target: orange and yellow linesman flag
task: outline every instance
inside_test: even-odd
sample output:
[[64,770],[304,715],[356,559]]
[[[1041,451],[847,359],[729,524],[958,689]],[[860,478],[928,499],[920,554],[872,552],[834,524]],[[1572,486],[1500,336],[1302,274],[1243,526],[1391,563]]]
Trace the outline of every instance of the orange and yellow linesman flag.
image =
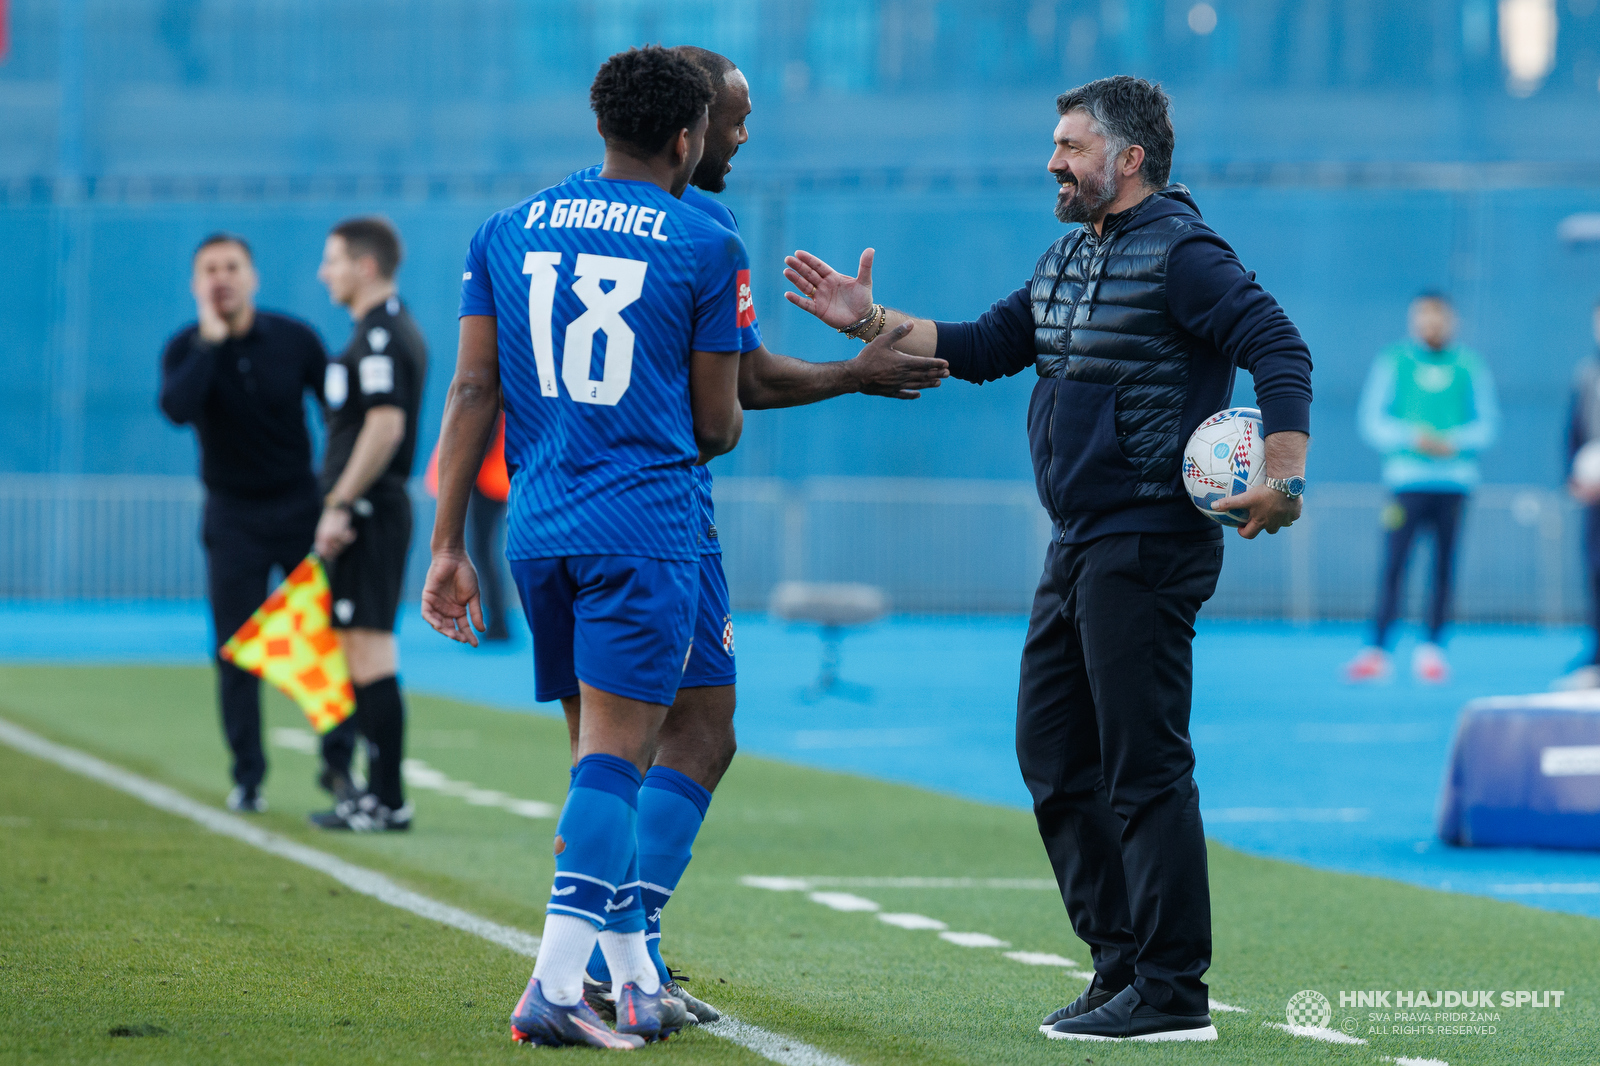
[[298,704],[319,734],[325,734],[354,713],[354,696],[346,660],[338,634],[330,625],[332,600],[330,585],[318,555],[309,554],[220,650],[221,658],[272,683]]

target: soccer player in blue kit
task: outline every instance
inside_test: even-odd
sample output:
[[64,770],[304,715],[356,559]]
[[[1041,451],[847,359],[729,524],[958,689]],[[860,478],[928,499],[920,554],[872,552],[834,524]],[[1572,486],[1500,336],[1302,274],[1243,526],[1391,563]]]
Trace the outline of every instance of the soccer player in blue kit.
[[[555,838],[556,871],[534,973],[512,1015],[513,1038],[538,1044],[626,1048],[669,1035],[688,1021],[683,1001],[668,995],[646,949],[636,827],[641,785],[690,648],[698,598],[700,521],[692,467],[734,448],[743,425],[737,394],[742,285],[748,286],[747,255],[738,236],[678,200],[702,155],[713,85],[703,70],[663,48],[649,47],[615,54],[601,67],[590,92],[607,153],[599,176],[571,178],[488,220],[471,241],[462,287],[460,347],[441,432],[438,511],[422,611],[432,626],[472,645],[483,626],[475,573],[462,545],[465,505],[499,408],[505,407],[507,463],[513,471],[507,551],[533,634],[539,700],[559,699],[579,724],[576,765]],[[598,942],[617,988],[615,1033],[583,1001],[584,967]]]
[[[718,1020],[717,1009],[689,994],[660,956],[661,915],[690,861],[692,848],[715,789],[735,754],[735,646],[729,594],[713,507],[711,472],[703,465],[694,470],[700,508],[700,592],[694,638],[678,692],[658,736],[658,747],[639,794],[638,821],[641,889],[646,909],[648,950],[668,993],[684,1002],[695,1022]],[[747,283],[741,283],[739,398],[743,410],[805,405],[852,392],[914,400],[920,389],[937,387],[948,372],[945,360],[908,355],[892,347],[908,330],[886,330],[851,360],[815,363],[771,352],[764,345]],[[723,192],[733,156],[748,139],[746,121],[752,110],[748,81],[729,58],[703,48],[682,45],[672,50],[710,74],[717,93],[711,104],[705,151],[680,199],[737,234],[736,216],[709,193]],[[602,951],[595,949],[585,979],[585,996],[602,1018],[611,1019],[616,996]],[[568,723],[576,762],[579,733],[578,714],[569,710]],[[597,177],[603,168],[596,166],[575,173],[572,178]]]

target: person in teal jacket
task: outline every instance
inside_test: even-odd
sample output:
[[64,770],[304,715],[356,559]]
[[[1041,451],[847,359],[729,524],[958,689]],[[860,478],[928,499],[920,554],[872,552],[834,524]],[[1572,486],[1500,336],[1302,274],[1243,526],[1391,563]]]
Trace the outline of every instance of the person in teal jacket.
[[1499,413],[1493,381],[1485,362],[1475,352],[1454,343],[1456,317],[1447,296],[1429,291],[1412,300],[1409,313],[1410,339],[1385,348],[1373,363],[1359,405],[1359,426],[1364,440],[1383,455],[1382,480],[1395,496],[1382,515],[1386,531],[1385,554],[1372,642],[1345,669],[1349,681],[1378,681],[1390,676],[1389,639],[1397,616],[1410,554],[1419,531],[1431,533],[1435,546],[1427,638],[1414,652],[1412,666],[1416,678],[1433,684],[1448,681],[1449,669],[1441,644],[1450,606],[1459,528],[1466,498],[1479,482],[1478,454],[1493,444],[1498,429]]

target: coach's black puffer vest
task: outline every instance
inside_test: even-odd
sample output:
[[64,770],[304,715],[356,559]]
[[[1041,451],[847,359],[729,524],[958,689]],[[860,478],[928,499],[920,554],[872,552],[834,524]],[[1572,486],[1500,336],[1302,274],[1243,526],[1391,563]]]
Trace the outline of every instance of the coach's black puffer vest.
[[1073,512],[1102,512],[1178,496],[1182,445],[1180,431],[1191,361],[1203,343],[1177,325],[1168,314],[1165,289],[1168,249],[1200,219],[1183,185],[1171,185],[1108,222],[1099,236],[1088,225],[1059,239],[1039,260],[1030,287],[1039,380],[1029,407],[1029,434],[1040,497],[1057,522]]

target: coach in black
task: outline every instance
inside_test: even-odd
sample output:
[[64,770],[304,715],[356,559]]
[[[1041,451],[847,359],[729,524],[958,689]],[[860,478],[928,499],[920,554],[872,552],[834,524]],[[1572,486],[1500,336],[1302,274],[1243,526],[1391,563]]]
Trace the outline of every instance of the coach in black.
[[[248,244],[238,236],[217,233],[203,240],[193,257],[191,286],[199,318],[170,339],[163,352],[159,401],[163,413],[175,424],[192,424],[197,431],[206,496],[202,529],[216,644],[220,648],[266,599],[273,565],[290,572],[310,550],[321,506],[304,412],[305,392],[320,393],[327,356],[312,328],[292,318],[256,309],[254,301],[259,283]],[[267,768],[260,733],[259,681],[255,676],[218,659],[218,688],[224,732],[233,756],[234,787],[228,799],[229,808],[250,813],[266,810],[259,790]]]
[[[1210,964],[1211,938],[1206,856],[1189,732],[1193,622],[1215,586],[1223,556],[1220,528],[1194,507],[1181,486],[1183,446],[1199,422],[1230,403],[1236,366],[1252,372],[1265,425],[1267,482],[1213,507],[1249,510],[1244,538],[1288,526],[1300,513],[1311,396],[1309,352],[1294,325],[1202,217],[1186,188],[1168,184],[1174,141],[1166,94],[1141,79],[1115,76],[1060,95],[1050,170],[1059,183],[1056,217],[1082,226],[1059,239],[1039,258],[1032,279],[973,323],[916,322],[900,349],[947,360],[951,375],[980,384],[1033,367],[1038,375],[1026,420],[1037,486],[1054,527],[1022,657],[1017,726],[1018,759],[1074,930],[1092,949],[1097,974],[1076,1001],[1046,1017],[1042,1029],[1057,1039],[1215,1040],[1203,977]],[[844,277],[804,251],[789,259],[790,301],[852,334],[866,339],[911,317],[871,303],[869,249],[857,278]]]
[[[412,510],[406,486],[414,460],[419,412],[428,361],[423,337],[399,298],[394,276],[401,259],[401,243],[392,225],[380,218],[355,218],[337,224],[327,237],[319,276],[335,303],[345,306],[356,326],[346,349],[328,365],[324,391],[329,440],[321,478],[325,506],[316,528],[316,550],[330,565],[334,625],[341,631],[357,706],[352,720],[324,737],[322,781],[339,801],[332,810],[311,816],[313,824],[324,828],[372,831],[408,829],[412,813],[403,793],[404,710],[394,633],[412,530]],[[358,795],[347,786],[355,732],[367,741],[368,790]]]

